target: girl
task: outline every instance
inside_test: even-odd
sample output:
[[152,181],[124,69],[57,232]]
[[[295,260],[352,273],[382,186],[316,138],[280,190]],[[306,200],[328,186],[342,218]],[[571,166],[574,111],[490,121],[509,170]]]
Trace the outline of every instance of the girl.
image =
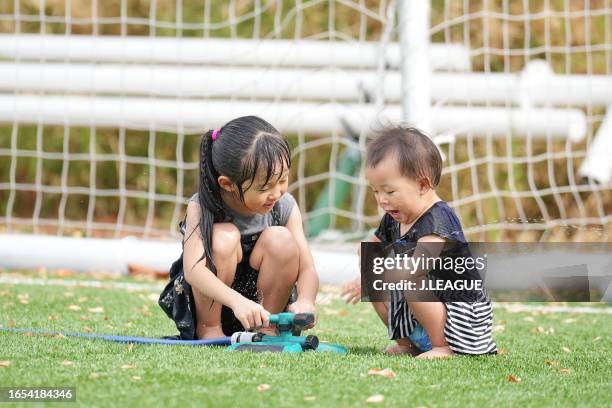
[[[183,252],[181,258],[173,264],[170,273],[170,282],[160,296],[159,305],[175,322],[182,339],[200,339],[221,337],[239,331],[260,328],[268,334],[275,332],[269,326],[269,314],[283,311],[316,313],[314,303],[318,285],[318,278],[303,230],[300,212],[293,197],[287,191],[291,157],[289,144],[272,125],[254,115],[234,119],[218,129],[209,131],[202,137],[200,151],[200,175],[198,192],[189,200],[185,220],[180,224],[183,237]],[[295,286],[297,298],[294,302],[286,306]]]
[[[436,194],[435,188],[440,180],[442,165],[440,153],[430,138],[417,129],[399,127],[386,129],[368,146],[366,164],[366,179],[373,190],[378,204],[386,213],[370,241],[409,245],[420,247],[430,255],[439,256],[443,248],[450,247],[459,253],[444,253],[445,257],[462,255],[461,250],[467,248],[461,225],[453,210]],[[433,291],[434,301],[421,302],[408,300],[401,291],[392,291],[390,303],[373,302],[374,309],[388,328],[390,338],[396,341],[395,345],[387,348],[386,352],[392,354],[408,353],[423,358],[447,357],[454,354],[496,354],[496,346],[491,336],[492,318],[492,306],[483,290],[462,291],[461,303],[447,291]],[[424,328],[431,342],[432,349],[422,354],[410,340],[411,333],[419,328],[419,324]],[[344,291],[347,302],[356,303],[361,295],[360,278],[347,286]],[[429,279],[439,271],[431,270],[425,278]]]

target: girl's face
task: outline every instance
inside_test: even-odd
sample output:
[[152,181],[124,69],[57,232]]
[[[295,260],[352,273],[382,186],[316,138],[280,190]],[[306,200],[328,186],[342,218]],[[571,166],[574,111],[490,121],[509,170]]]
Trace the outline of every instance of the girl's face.
[[255,213],[264,214],[271,211],[277,200],[287,191],[288,187],[289,169],[280,166],[275,166],[274,172],[266,184],[266,176],[265,169],[260,169],[257,174],[252,185],[248,189],[244,191],[244,205],[247,211]]
[[424,205],[424,196],[430,189],[427,179],[419,181],[413,180],[401,174],[399,165],[396,158],[390,155],[384,158],[374,167],[366,167],[365,176],[374,193],[378,206],[397,221],[404,224],[411,224],[420,214]]

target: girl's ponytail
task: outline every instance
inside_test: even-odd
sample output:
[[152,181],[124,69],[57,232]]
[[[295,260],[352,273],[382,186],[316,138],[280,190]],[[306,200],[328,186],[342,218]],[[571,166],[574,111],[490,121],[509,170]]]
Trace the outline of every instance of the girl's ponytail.
[[207,262],[207,267],[216,275],[217,272],[213,257],[212,246],[212,232],[214,223],[223,221],[225,218],[225,212],[222,203],[220,188],[217,181],[219,174],[214,167],[212,159],[212,135],[213,131],[210,130],[203,135],[200,146],[200,172],[198,193],[199,203],[201,211],[200,220],[200,228],[201,236],[204,248],[204,252],[201,259],[206,258]]

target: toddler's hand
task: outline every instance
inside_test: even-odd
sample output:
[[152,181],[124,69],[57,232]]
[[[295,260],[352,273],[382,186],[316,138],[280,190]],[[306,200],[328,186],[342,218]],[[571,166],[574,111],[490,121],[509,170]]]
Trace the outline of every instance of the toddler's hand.
[[243,297],[236,305],[232,307],[235,316],[240,322],[246,330],[250,330],[262,327],[269,327],[269,317],[270,313],[264,309],[262,305]]
[[297,301],[291,304],[287,307],[287,311],[294,313],[311,313],[315,315],[315,323],[304,327],[304,331],[314,327],[318,319],[316,308],[313,302],[309,301],[303,300],[298,299]]
[[346,301],[344,302],[354,304],[358,303],[361,297],[361,278],[357,278],[349,282],[344,285],[341,292],[341,297]]

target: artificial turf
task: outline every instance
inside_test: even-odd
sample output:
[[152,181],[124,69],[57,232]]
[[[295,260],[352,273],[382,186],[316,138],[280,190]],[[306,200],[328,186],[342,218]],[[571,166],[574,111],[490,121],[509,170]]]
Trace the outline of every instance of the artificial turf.
[[[368,304],[348,305],[330,296],[322,296],[327,301],[318,306],[320,322],[310,333],[318,335],[321,340],[343,344],[351,350],[347,356],[323,353],[277,354],[230,353],[221,348],[126,344],[58,336],[0,332],[0,387],[76,387],[77,405],[90,406],[244,406],[363,406],[369,397],[379,394],[385,397],[382,406],[606,406],[610,403],[612,366],[612,314],[513,312],[495,309],[494,337],[501,351],[498,356],[458,357],[447,360],[425,361],[406,356],[386,356],[379,351],[388,343],[385,329]],[[173,324],[156,305],[157,293],[148,285],[140,289],[104,289],[100,288],[4,284],[0,288],[0,326],[157,337],[176,333]],[[371,368],[389,368],[396,374],[395,378],[367,375]],[[257,391],[260,384],[269,384],[267,391]]]

